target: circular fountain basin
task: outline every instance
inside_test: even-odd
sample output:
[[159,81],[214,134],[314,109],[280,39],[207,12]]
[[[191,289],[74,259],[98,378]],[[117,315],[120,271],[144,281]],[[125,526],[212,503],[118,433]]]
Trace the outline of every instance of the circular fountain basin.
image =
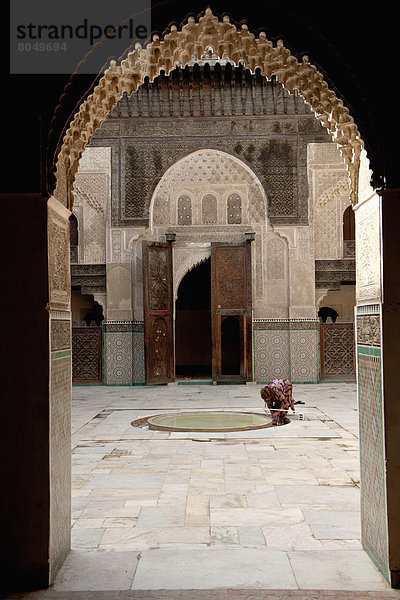
[[156,430],[182,432],[218,432],[241,431],[266,428],[271,426],[272,422],[271,418],[267,415],[253,413],[237,412],[184,412],[180,413],[158,415],[147,418],[149,429]]

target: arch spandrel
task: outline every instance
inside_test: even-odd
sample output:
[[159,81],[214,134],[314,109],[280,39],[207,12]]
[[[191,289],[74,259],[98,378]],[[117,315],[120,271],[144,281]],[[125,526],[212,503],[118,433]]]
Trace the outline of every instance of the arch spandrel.
[[267,38],[265,32],[261,32],[257,39],[244,24],[238,30],[225,15],[221,21],[208,7],[197,23],[192,16],[180,31],[174,25],[162,40],[157,36],[143,49],[139,43],[119,65],[113,60],[92,93],[81,105],[65,134],[62,147],[57,159],[55,197],[71,209],[73,201],[71,190],[81,154],[95,132],[105,120],[125,92],[129,95],[138,89],[147,76],[151,82],[163,71],[168,75],[178,62],[184,67],[195,56],[200,57],[210,45],[218,55],[237,63],[241,60],[254,72],[258,67],[269,80],[273,75],[291,94],[296,89],[321,121],[339,147],[350,175],[352,204],[357,202],[359,162],[363,144],[356,125],[348,110],[324,80],[323,76],[305,55],[300,63],[279,40],[275,46]]

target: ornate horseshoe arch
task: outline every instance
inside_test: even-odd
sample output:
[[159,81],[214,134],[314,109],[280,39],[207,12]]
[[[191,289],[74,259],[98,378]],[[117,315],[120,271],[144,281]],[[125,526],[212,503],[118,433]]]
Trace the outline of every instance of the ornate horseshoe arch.
[[143,49],[139,43],[119,65],[113,60],[92,93],[81,105],[65,134],[61,150],[57,158],[55,197],[71,210],[73,204],[72,189],[80,158],[84,149],[124,93],[130,94],[138,89],[147,76],[151,82],[163,71],[168,75],[178,63],[183,67],[194,57],[202,56],[210,46],[224,60],[241,61],[253,72],[258,68],[268,80],[273,77],[291,93],[297,91],[321,121],[339,148],[350,176],[351,196],[352,203],[356,204],[358,196],[358,176],[363,143],[356,125],[348,109],[329,87],[322,75],[305,55],[300,63],[280,41],[275,45],[267,39],[265,32],[261,32],[258,37],[248,31],[247,25],[243,24],[238,31],[226,15],[221,21],[208,7],[197,23],[193,17],[189,17],[187,22],[179,31],[175,25],[161,41],[158,35],[153,35],[153,41]]

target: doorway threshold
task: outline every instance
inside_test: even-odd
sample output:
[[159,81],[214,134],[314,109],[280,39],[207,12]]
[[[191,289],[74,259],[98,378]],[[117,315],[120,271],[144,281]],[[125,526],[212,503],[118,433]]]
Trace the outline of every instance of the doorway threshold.
[[187,380],[177,380],[177,384],[180,385],[212,385],[213,382],[212,379],[189,379]]

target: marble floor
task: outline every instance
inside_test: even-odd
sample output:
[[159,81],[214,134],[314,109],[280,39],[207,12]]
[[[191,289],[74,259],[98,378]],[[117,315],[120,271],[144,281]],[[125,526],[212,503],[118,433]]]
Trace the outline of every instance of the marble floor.
[[75,386],[73,390],[72,451],[72,549],[51,590],[51,598],[71,597],[63,592],[137,591],[150,590],[178,590],[174,597],[195,598],[188,590],[288,590],[294,590],[338,590],[376,592],[375,597],[400,597],[400,592],[392,591],[362,547],[360,541],[358,423],[356,387],[352,382],[294,385],[294,400],[302,400],[289,424],[281,427],[229,433],[166,432],[131,426],[131,421],[151,415],[182,410],[218,410],[264,412],[259,393],[260,385],[174,385],[154,387],[129,387]]

